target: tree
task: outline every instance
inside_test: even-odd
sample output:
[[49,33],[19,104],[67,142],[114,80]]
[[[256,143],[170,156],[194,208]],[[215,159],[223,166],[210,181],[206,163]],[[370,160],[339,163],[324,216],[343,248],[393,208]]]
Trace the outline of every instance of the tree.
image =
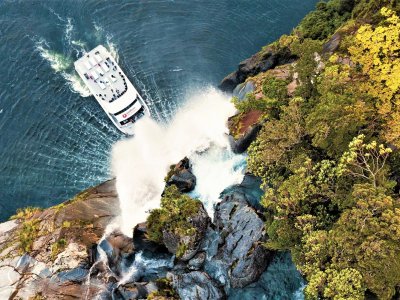
[[304,118],[301,110],[304,100],[298,97],[291,100],[287,106],[282,108],[282,111],[278,120],[274,119],[267,122],[264,125],[256,139],[251,145],[248,150],[249,156],[247,161],[249,169],[257,176],[264,177],[268,168],[273,164],[280,162],[285,156],[287,151],[289,151],[300,142],[304,134]]
[[311,98],[315,95],[316,89],[316,71],[318,64],[316,57],[316,53],[320,52],[322,48],[322,42],[306,38],[308,39],[301,40],[294,40],[290,46],[291,52],[299,57],[296,63],[295,69],[298,74],[298,79],[300,82],[300,86],[296,90],[296,94],[301,97],[305,99]]
[[312,142],[314,146],[324,149],[331,156],[340,156],[346,149],[348,144],[353,136],[362,128],[371,123],[371,115],[373,115],[373,109],[366,97],[358,92],[357,87],[350,73],[351,69],[349,65],[344,65],[336,63],[337,57],[332,57],[334,64],[327,66],[319,78],[317,88],[319,96],[315,106],[311,110],[306,119],[306,130],[312,137]]
[[323,40],[330,36],[340,25],[350,18],[351,12],[354,6],[354,0],[334,0],[327,3],[323,1],[318,2],[316,6],[316,10],[309,13],[301,22],[299,26],[299,30],[305,38],[309,38],[314,39]]
[[195,229],[188,219],[197,214],[202,204],[199,200],[193,199],[187,195],[181,194],[175,185],[171,185],[165,189],[164,193],[161,199],[161,207],[151,211],[147,219],[147,238],[158,243],[162,243],[163,239],[163,231],[171,231],[178,235],[193,234]]
[[370,183],[376,188],[380,184],[382,185],[387,182],[385,174],[385,168],[387,159],[392,150],[391,148],[387,148],[383,144],[379,144],[375,141],[368,143],[364,143],[365,135],[362,134],[354,138],[353,140],[349,145],[349,150],[343,154],[340,160],[340,172],[345,172],[351,175],[365,180]]
[[370,184],[364,184],[354,186],[353,196],[356,202],[356,206],[344,212],[329,234],[331,245],[331,256],[332,263],[336,268],[343,269],[350,267],[359,271],[363,278],[364,286],[374,293],[381,299],[391,299],[395,293],[395,289],[400,283],[400,232],[400,210],[398,207],[398,201],[385,194],[385,189],[381,188],[376,188]]
[[340,270],[332,269],[328,269],[325,271],[318,271],[311,275],[310,278],[309,283],[305,289],[306,299],[319,299],[321,295],[325,298],[340,300],[345,299],[360,300],[364,299],[364,295],[365,289],[362,284],[362,275],[357,270],[350,268]]
[[385,18],[384,22],[375,28],[369,24],[364,25],[360,27],[356,34],[353,46],[349,47],[351,58],[359,67],[361,75],[365,77],[360,86],[362,92],[367,93],[377,99],[376,106],[383,122],[385,125],[384,139],[400,147],[400,126],[392,126],[400,121],[400,61],[400,21],[398,16],[391,10],[386,8],[382,8],[381,13]]

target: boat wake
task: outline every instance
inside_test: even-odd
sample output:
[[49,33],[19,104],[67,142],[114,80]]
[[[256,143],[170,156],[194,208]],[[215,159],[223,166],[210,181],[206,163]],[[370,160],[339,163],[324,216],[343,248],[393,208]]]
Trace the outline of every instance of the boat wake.
[[193,171],[197,178],[197,187],[193,194],[205,200],[207,208],[211,211],[213,206],[218,200],[219,193],[228,185],[241,182],[242,176],[244,156],[233,155],[230,151],[227,136],[226,120],[235,110],[228,97],[215,89],[209,88],[189,98],[186,104],[177,113],[168,125],[163,126],[150,119],[143,119],[137,123],[134,137],[116,143],[113,148],[112,155],[112,171],[116,178],[116,185],[119,197],[121,209],[121,229],[126,235],[131,236],[133,227],[140,222],[145,221],[148,211],[159,206],[160,202],[160,196],[164,188],[164,178],[170,165],[187,156],[193,161]]
[[[87,97],[91,95],[91,93],[74,69],[73,62],[88,51],[88,47],[86,43],[78,39],[74,39],[74,25],[71,18],[62,19],[58,19],[64,23],[63,26],[65,27],[62,38],[64,50],[62,51],[55,51],[44,38],[35,38],[34,41],[36,50],[44,60],[48,62],[55,73],[60,75],[65,79],[66,83],[71,91],[79,94],[83,97]],[[119,58],[118,51],[116,44],[112,42],[112,35],[104,31],[102,27],[94,23],[94,34],[96,44],[103,44],[118,63]]]

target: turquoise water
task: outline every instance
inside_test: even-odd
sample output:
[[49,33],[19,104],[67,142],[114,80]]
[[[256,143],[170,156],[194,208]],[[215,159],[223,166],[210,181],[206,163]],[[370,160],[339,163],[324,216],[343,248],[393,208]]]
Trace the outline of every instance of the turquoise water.
[[99,44],[105,44],[119,60],[121,66],[135,85],[140,89],[154,116],[160,122],[168,122],[176,109],[183,103],[188,92],[210,85],[216,85],[227,74],[235,69],[238,63],[281,35],[290,31],[308,11],[312,9],[317,0],[205,0],[201,1],[189,0],[169,1],[165,0],[129,1],[57,1],[28,1],[0,1],[0,221],[6,219],[19,207],[31,205],[44,207],[56,204],[70,197],[79,191],[109,178],[109,151],[113,143],[123,137],[114,128],[93,97],[81,97],[88,95],[86,90],[80,86],[73,68],[73,61],[83,53]]

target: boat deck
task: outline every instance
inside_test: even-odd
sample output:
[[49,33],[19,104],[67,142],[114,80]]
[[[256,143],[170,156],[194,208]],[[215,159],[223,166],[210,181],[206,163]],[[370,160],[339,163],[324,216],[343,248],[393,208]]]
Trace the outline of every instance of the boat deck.
[[98,98],[109,103],[110,103],[116,100],[126,93],[128,88],[125,76],[113,58],[106,52],[102,51],[102,48],[97,48],[86,54],[76,62],[76,68],[78,68],[81,74],[85,76],[87,85],[93,94]]

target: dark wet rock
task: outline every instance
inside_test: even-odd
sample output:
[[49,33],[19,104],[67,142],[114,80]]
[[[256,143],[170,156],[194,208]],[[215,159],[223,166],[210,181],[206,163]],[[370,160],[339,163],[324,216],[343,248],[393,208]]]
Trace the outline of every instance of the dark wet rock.
[[229,136],[229,140],[231,148],[234,153],[239,154],[245,152],[253,141],[256,139],[257,135],[263,126],[260,124],[256,124],[250,128],[249,129],[243,136],[236,140],[231,136]]
[[119,286],[117,288],[114,292],[114,300],[116,295],[122,297],[119,299],[145,299],[149,296],[148,295],[158,290],[157,285],[153,282],[137,282],[133,283],[130,283]]
[[201,242],[207,230],[207,228],[210,222],[210,219],[203,205],[201,205],[196,215],[190,219],[190,223],[195,230],[193,234],[187,235],[179,235],[174,232],[163,231],[163,243],[171,253],[176,254],[179,249],[177,248],[185,244],[183,254],[179,258],[180,260],[187,261],[189,260],[196,254],[200,247]]
[[[115,186],[115,180],[109,180],[93,188],[87,190],[78,195],[70,201],[65,202],[64,207],[58,210],[55,221],[55,225],[62,225],[63,222],[68,221],[72,222],[78,220],[82,223],[92,223],[94,231],[100,235],[101,237],[106,227],[114,217],[120,214],[119,202],[117,192]],[[89,233],[86,227],[87,233],[83,233],[81,237],[83,240]],[[42,215],[39,219],[44,219]]]
[[90,272],[86,269],[79,267],[71,270],[63,271],[55,275],[52,279],[55,282],[57,282],[61,284],[68,282],[72,282],[76,283],[83,282],[89,273]]
[[341,33],[337,32],[338,33],[333,34],[331,38],[323,45],[322,53],[325,54],[330,54],[337,50],[337,49],[339,46],[342,39],[342,37]]
[[88,248],[88,261],[89,267],[90,267],[96,262],[99,257],[97,250],[97,244],[94,244]]
[[262,213],[263,209],[260,203],[260,200],[264,192],[260,187],[262,183],[260,178],[250,173],[246,173],[241,183],[230,186],[225,189],[220,195],[221,198],[223,198],[227,195],[232,195],[230,194],[237,193],[243,195],[248,204],[256,210]]
[[[246,175],[241,185],[237,185],[223,191],[222,196],[224,200],[217,206],[215,231],[203,206],[199,206],[198,213],[188,220],[195,229],[193,234],[180,235],[170,232],[163,232],[163,239],[167,247],[146,240],[146,224],[142,223],[135,227],[133,238],[127,237],[117,230],[103,238],[105,227],[103,220],[110,220],[117,211],[117,200],[113,181],[109,182],[87,191],[75,199],[57,208],[51,208],[37,214],[44,218],[39,221],[40,234],[43,238],[35,241],[34,251],[28,255],[19,255],[2,263],[12,265],[7,268],[0,263],[0,272],[13,276],[18,283],[18,290],[7,291],[7,297],[11,295],[25,299],[27,295],[34,295],[38,293],[47,299],[78,299],[84,297],[92,299],[144,299],[158,288],[154,282],[171,272],[174,279],[174,286],[182,299],[222,299],[226,296],[221,284],[234,287],[244,286],[258,276],[260,270],[268,259],[259,244],[264,238],[260,236],[259,217],[249,203],[257,203],[257,188],[259,184],[254,176]],[[66,239],[66,245],[55,255],[51,255],[51,248],[61,239]],[[177,170],[183,172],[190,169],[190,162],[184,158],[178,165]],[[10,223],[0,229],[8,234],[14,225]],[[11,233],[0,240],[17,239],[16,233]],[[170,254],[179,250],[181,255],[177,260]],[[52,225],[57,227],[51,232],[47,231]],[[105,201],[110,201],[109,212]],[[122,279],[124,283],[119,285]]]
[[[254,176],[248,175],[241,185],[237,185],[225,190],[221,195],[223,199],[216,207],[214,218],[215,231],[207,234],[208,243],[206,246],[208,258],[204,269],[217,280],[221,285],[225,285],[227,289],[243,287],[257,280],[264,271],[272,257],[272,253],[262,246],[267,237],[264,226],[264,222],[256,211],[249,203],[258,200],[260,195],[248,193],[251,186],[257,184],[257,180]],[[218,247],[214,247],[217,241]]]
[[257,281],[243,288],[230,289],[229,294],[229,300],[259,300],[261,295],[268,295],[267,299],[303,299],[303,289],[305,285],[305,282],[298,270],[296,268],[292,261],[289,253],[281,252],[276,254],[265,272],[260,277]]
[[147,296],[144,292],[140,293],[140,290],[135,286],[121,286],[116,290],[114,292],[114,298],[129,299],[145,299]]
[[130,254],[133,252],[133,239],[123,234],[123,233],[119,231],[115,231],[108,235],[106,239],[112,247],[114,251],[114,256],[119,256],[123,255]]
[[[121,275],[126,266],[132,263],[134,259],[134,255],[133,240],[125,235],[118,231],[114,231],[101,241],[98,246],[97,251],[102,251],[106,254],[108,263],[108,268],[117,276]],[[99,252],[95,257],[100,257]],[[99,265],[98,268],[102,268]]]
[[166,182],[166,186],[175,185],[177,186],[180,192],[185,193],[192,191],[195,187],[196,183],[196,178],[193,174],[191,170],[191,165],[189,159],[186,157],[170,169],[170,172],[167,177],[169,177]]
[[243,83],[249,76],[253,76],[261,72],[264,72],[277,66],[293,62],[296,58],[288,49],[284,48],[277,51],[271,48],[264,50],[241,62],[238,67],[238,70],[230,74],[223,79],[219,86],[222,91],[232,92],[238,84]]
[[249,81],[242,83],[236,86],[232,93],[232,96],[236,97],[240,100],[244,100],[245,99],[247,94],[253,92],[255,89],[255,84],[253,81],[249,80]]
[[174,288],[175,288],[179,295],[180,299],[195,300],[211,300],[226,299],[225,295],[222,289],[217,286],[217,285],[205,272],[194,271],[189,273],[179,275],[173,274],[168,275],[172,280],[172,284]]
[[162,244],[157,243],[147,239],[146,234],[147,230],[146,223],[144,222],[136,225],[134,229],[133,237],[133,241],[134,249],[137,251],[143,251],[162,254],[169,253],[167,248]]
[[188,261],[188,265],[189,269],[193,270],[197,270],[201,269],[205,261],[206,257],[206,256],[205,252],[200,252],[196,254],[192,259]]

